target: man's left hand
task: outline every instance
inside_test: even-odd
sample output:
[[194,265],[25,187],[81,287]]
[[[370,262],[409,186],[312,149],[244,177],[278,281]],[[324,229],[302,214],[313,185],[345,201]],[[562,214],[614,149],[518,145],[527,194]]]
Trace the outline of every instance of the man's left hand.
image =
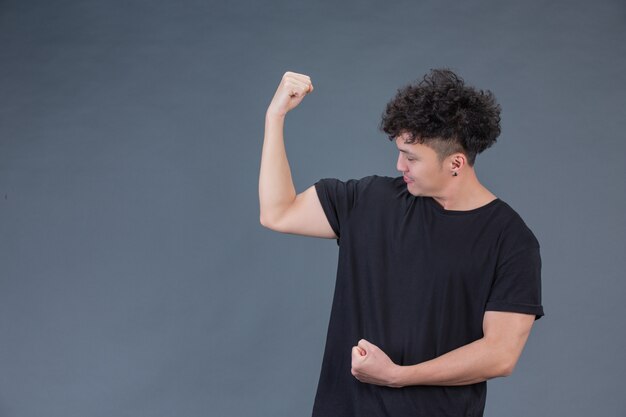
[[364,339],[362,339],[352,349],[351,373],[361,382],[398,388],[402,386],[396,383],[397,375],[401,367],[393,362],[380,348]]

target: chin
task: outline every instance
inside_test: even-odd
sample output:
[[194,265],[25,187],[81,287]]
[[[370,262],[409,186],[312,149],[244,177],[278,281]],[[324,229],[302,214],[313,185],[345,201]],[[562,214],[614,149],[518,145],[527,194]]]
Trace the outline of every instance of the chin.
[[[407,191],[412,195],[416,197],[424,197],[431,196],[431,193],[426,192],[425,190],[421,188],[415,187],[415,183],[411,184],[407,184]],[[414,186],[412,187],[408,186],[410,185]]]
[[417,190],[411,189],[411,188],[407,186],[407,190],[411,195],[416,196],[416,197],[421,195],[421,193]]

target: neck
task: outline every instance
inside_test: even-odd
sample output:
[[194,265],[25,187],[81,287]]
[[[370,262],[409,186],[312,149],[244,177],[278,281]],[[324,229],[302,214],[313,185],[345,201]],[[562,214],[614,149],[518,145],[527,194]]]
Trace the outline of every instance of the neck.
[[463,173],[457,177],[451,178],[446,186],[439,195],[431,197],[446,210],[452,210],[465,211],[475,209],[485,205],[498,198],[479,182],[474,169],[468,168],[463,170]]

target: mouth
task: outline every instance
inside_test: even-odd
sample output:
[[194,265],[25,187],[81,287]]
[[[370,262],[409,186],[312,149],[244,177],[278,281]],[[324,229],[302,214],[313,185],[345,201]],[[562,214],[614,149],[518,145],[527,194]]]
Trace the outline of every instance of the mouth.
[[412,183],[413,181],[409,179],[405,176],[403,176],[404,181],[408,184],[408,183]]

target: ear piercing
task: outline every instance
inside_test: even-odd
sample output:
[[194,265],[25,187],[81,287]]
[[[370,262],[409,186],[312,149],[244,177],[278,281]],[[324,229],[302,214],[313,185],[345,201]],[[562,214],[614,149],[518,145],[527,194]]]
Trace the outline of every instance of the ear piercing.
[[453,176],[455,177],[459,175],[458,174],[455,170],[455,172],[453,172]]

